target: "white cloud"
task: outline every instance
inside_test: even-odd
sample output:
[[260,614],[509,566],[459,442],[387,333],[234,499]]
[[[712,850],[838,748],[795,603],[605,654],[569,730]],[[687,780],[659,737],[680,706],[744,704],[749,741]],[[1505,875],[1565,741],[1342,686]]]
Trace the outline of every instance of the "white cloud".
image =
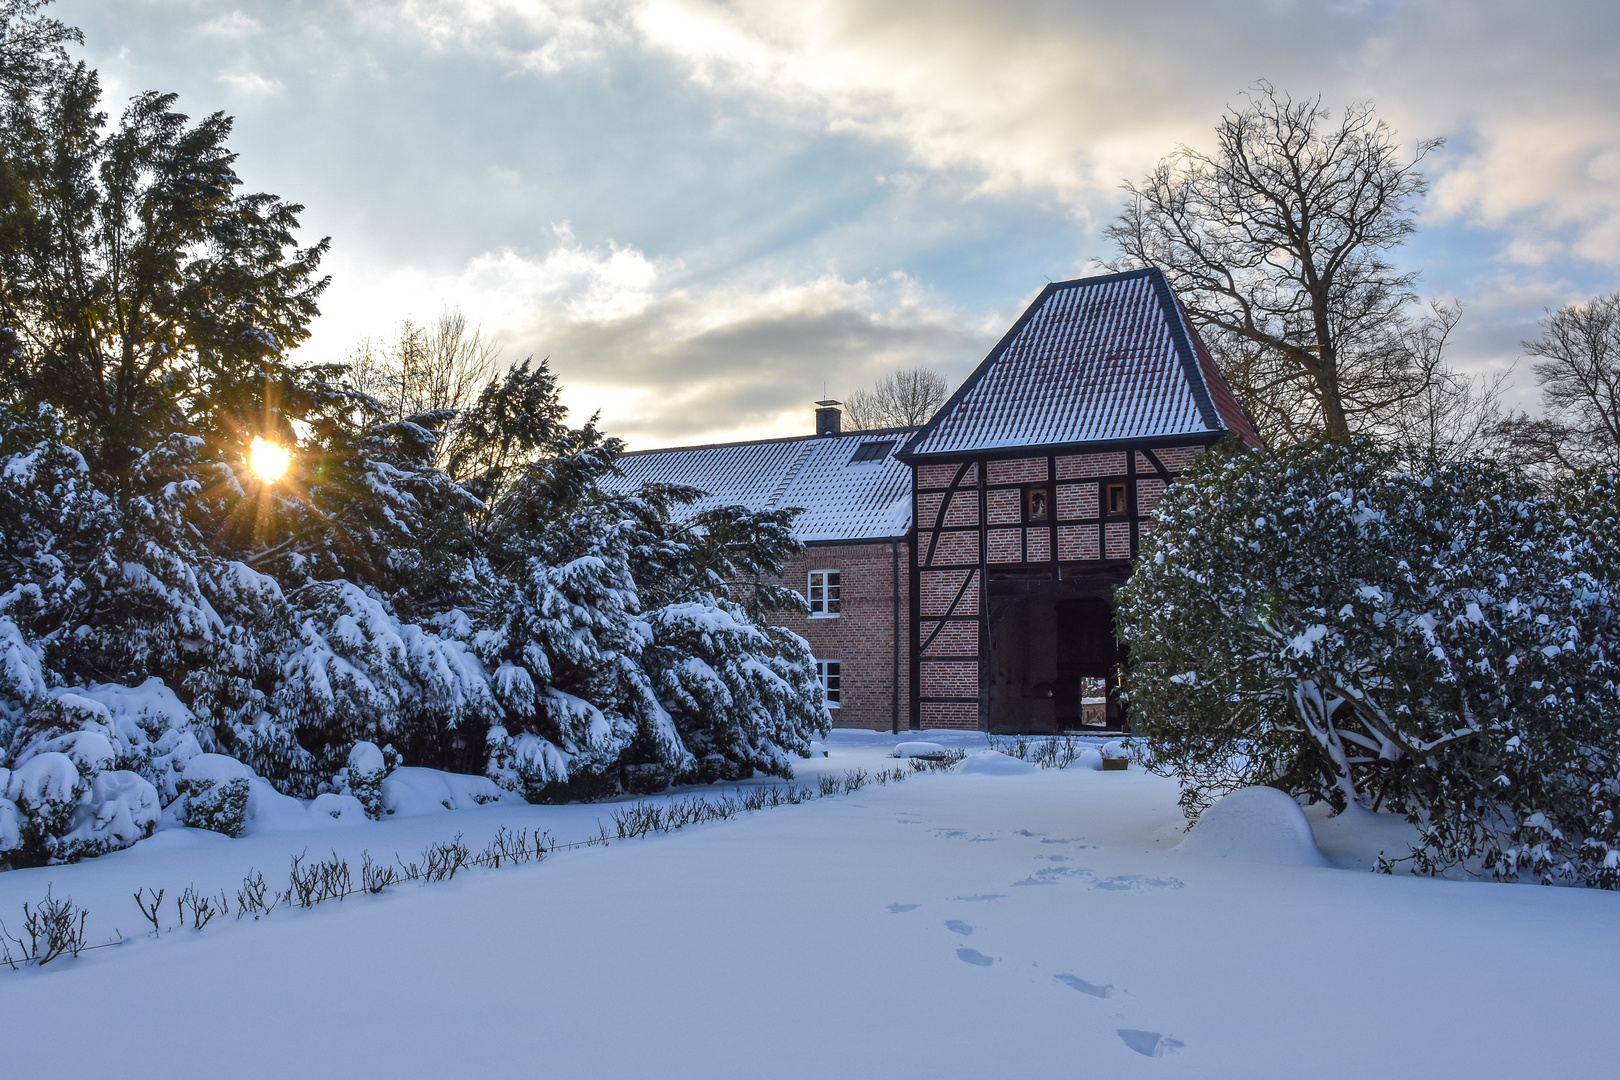
[[253,71],[239,73],[225,73],[218,76],[218,81],[240,95],[252,97],[261,97],[277,93],[284,88],[280,80],[267,78]]
[[1460,216],[1511,234],[1506,254],[1516,262],[1538,265],[1571,255],[1594,262],[1620,264],[1620,117],[1586,106],[1558,116],[1523,114],[1492,117],[1478,137],[1478,147],[1446,171],[1434,186],[1434,205],[1439,217]]
[[262,24],[256,19],[239,10],[234,10],[215,17],[200,25],[200,32],[207,36],[226,39],[244,39],[262,32]]
[[401,317],[421,318],[445,305],[460,307],[490,337],[502,343],[509,362],[532,354],[550,357],[577,417],[602,410],[606,429],[638,444],[797,433],[807,424],[806,403],[826,391],[842,395],[895,367],[921,363],[961,376],[1004,328],[1005,312],[976,322],[930,301],[921,285],[898,272],[880,281],[849,281],[832,273],[801,281],[758,282],[744,277],[698,286],[679,284],[680,263],[658,263],[631,246],[584,246],[564,223],[555,227],[556,246],[533,257],[509,249],[479,254],[457,271],[431,276],[411,267],[369,274],[358,267],[345,267],[327,310],[391,312],[381,326],[326,318],[303,352],[308,359],[336,359],[363,337],[385,338]]
[[[1031,192],[1089,220],[1112,213],[1121,179],[1136,177],[1179,141],[1203,141],[1224,103],[1262,74],[1305,93],[1322,88],[1330,102],[1373,95],[1417,135],[1478,133],[1475,150],[1455,163],[1438,161],[1437,210],[1515,233],[1511,257],[1532,260],[1564,255],[1620,263],[1620,114],[1612,80],[1594,95],[1597,67],[1612,63],[1602,30],[1614,14],[1529,18],[1509,2],[1487,5],[1438,0],[1392,8],[1382,5],[1142,4],[1126,10],[1016,2],[900,3],[878,7],[855,0],[596,0],[408,0],[403,13],[430,41],[492,52],[511,68],[550,72],[626,50],[671,58],[695,87],[743,98],[791,120],[904,145],[917,166],[934,171],[968,170],[979,193]],[[1554,243],[1542,235],[1550,228],[1569,232]]]

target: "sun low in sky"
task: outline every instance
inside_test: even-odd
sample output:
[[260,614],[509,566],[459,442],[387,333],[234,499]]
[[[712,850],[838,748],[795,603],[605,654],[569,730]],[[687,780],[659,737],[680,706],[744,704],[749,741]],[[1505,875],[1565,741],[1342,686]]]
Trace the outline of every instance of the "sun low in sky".
[[285,475],[292,461],[292,453],[289,448],[261,437],[255,437],[252,442],[248,457],[249,469],[256,478],[267,483],[274,483]]

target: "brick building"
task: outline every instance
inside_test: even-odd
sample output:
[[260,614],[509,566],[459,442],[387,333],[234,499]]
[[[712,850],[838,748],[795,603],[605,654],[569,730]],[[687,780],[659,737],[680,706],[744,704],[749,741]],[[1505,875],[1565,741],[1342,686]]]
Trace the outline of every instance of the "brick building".
[[698,506],[737,503],[755,508],[803,507],[795,529],[806,550],[785,573],[786,582],[804,591],[812,613],[787,620],[818,656],[839,726],[976,728],[993,731],[1118,730],[1125,722],[1116,695],[1120,653],[1113,627],[1113,591],[1128,575],[1156,499],[1199,451],[1228,436],[1259,446],[1255,432],[1159,270],[1150,269],[1050,284],[933,418],[919,430],[842,432],[837,402],[819,402],[815,436],[631,453],[624,458],[625,485],[656,481],[688,484],[710,493]]

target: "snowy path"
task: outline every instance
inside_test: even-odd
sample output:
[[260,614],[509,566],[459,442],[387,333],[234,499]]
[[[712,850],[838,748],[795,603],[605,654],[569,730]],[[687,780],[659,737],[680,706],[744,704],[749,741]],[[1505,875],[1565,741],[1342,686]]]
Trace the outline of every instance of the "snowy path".
[[[537,865],[468,873],[447,884],[420,886],[130,943],[36,971],[0,972],[5,1074],[18,1077],[385,1076],[733,1077],[1266,1076],[1612,1076],[1620,1041],[1612,1010],[1620,995],[1620,895],[1209,860],[1168,850],[1182,838],[1173,784],[1146,775],[1072,769],[1019,776],[933,775],[658,836],[558,854]],[[475,848],[500,821],[569,839],[593,834],[603,806],[491,808],[234,841],[187,832],[161,836],[128,852],[77,866],[0,874],[0,915],[54,887],[91,907],[93,938],[116,924],[135,933],[134,887],[236,884],[248,864],[281,878],[289,851],[403,853],[463,830]],[[841,736],[802,773],[882,764],[881,739]]]

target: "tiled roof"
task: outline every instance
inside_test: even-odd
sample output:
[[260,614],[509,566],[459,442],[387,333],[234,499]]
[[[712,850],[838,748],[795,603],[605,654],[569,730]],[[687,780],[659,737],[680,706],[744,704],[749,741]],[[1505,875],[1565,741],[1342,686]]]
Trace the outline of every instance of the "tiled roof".
[[[650,481],[696,487],[708,493],[685,510],[688,514],[719,505],[742,505],[752,510],[802,507],[793,531],[800,541],[884,539],[905,535],[911,525],[910,469],[892,455],[915,430],[910,428],[632,452],[619,459],[622,475],[607,485],[614,490],[633,490]],[[864,443],[890,442],[889,450],[869,460],[854,461]]]
[[1258,446],[1259,440],[1159,269],[1149,269],[1049,284],[951,399],[902,451],[907,457],[1012,448],[1233,433]]

